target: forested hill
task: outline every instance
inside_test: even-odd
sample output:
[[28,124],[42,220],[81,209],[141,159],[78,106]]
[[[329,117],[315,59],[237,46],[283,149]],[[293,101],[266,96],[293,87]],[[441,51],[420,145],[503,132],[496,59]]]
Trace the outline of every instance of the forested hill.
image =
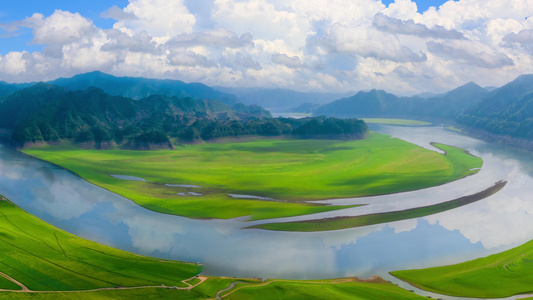
[[0,100],[0,126],[3,134],[18,146],[41,142],[60,143],[67,141],[86,146],[99,148],[120,147],[137,149],[172,148],[173,143],[207,140],[223,137],[232,137],[250,135],[272,136],[291,135],[306,138],[336,138],[349,139],[362,138],[367,131],[366,124],[359,120],[339,120],[331,118],[314,118],[298,120],[288,119],[273,119],[269,112],[256,105],[248,106],[241,104],[230,106],[219,101],[154,95],[138,100],[108,94],[99,88],[91,87],[85,90],[71,91],[66,88],[44,83],[39,83],[31,87],[20,90]]
[[416,96],[412,97],[399,97],[381,90],[372,90],[368,92],[362,91],[351,97],[341,99],[317,108],[314,113],[315,116],[355,117],[359,118],[368,117],[384,117],[405,118],[428,119],[442,119],[453,120],[471,105],[488,93],[488,91],[474,83],[470,82],[447,93],[441,96],[428,98],[424,98]]
[[11,83],[7,83],[3,81],[0,81],[0,97],[3,97],[13,93],[14,92],[21,89],[32,86],[35,83],[23,83],[17,84]]
[[374,117],[400,115],[409,114],[413,109],[411,104],[420,98],[413,99],[405,97],[402,98],[384,91],[375,89],[368,92],[362,91],[351,97],[340,99],[331,103],[319,107],[314,113],[315,116],[329,116],[345,118],[348,117]]
[[[478,130],[497,135],[501,138],[508,136],[513,138],[522,139],[533,140],[533,75],[522,75],[513,81],[489,93],[475,104],[471,106],[461,115],[457,119],[458,123],[465,126],[467,130],[472,131]],[[490,139],[498,139],[498,137],[493,137]]]
[[68,88],[71,90],[84,90],[90,87],[98,87],[108,94],[118,96],[128,97],[134,99],[139,99],[154,95],[176,96],[180,98],[190,97],[196,99],[208,99],[217,100],[231,105],[236,103],[236,96],[221,92],[203,84],[199,83],[185,83],[179,80],[161,79],[155,79],[136,77],[117,77],[97,71],[93,72],[76,75],[70,78],[60,78],[47,83]]

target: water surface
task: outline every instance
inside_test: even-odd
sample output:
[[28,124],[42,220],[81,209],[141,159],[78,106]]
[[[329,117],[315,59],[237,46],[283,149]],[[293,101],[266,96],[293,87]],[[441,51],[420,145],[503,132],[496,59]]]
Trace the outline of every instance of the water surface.
[[475,203],[453,210],[422,218],[352,229],[315,233],[277,232],[254,229],[240,229],[264,221],[248,222],[246,217],[227,220],[196,220],[156,213],[143,208],[124,198],[90,184],[70,172],[48,163],[27,156],[6,147],[0,147],[0,192],[27,211],[56,226],[77,235],[105,244],[137,253],[166,258],[204,263],[204,274],[243,277],[310,279],[356,276],[384,275],[391,270],[425,267],[459,262],[502,251],[526,242],[533,237],[533,197],[528,187],[533,186],[533,166],[531,153],[482,142],[439,127],[418,127],[372,126],[374,130],[391,135],[436,151],[429,143],[436,142],[461,147],[484,159],[484,165],[478,174],[449,184],[418,191],[366,198],[329,200],[324,202],[341,205],[352,204],[370,204],[365,206],[307,216],[279,219],[274,221],[283,221],[390,211],[434,204],[478,192],[487,188],[500,180],[508,181],[507,186],[497,194]]

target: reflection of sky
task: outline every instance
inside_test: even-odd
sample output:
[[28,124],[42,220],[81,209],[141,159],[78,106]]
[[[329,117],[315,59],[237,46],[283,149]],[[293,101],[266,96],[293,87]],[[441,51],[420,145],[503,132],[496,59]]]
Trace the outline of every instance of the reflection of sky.
[[365,203],[370,205],[362,207],[301,217],[279,219],[282,221],[340,215],[355,215],[430,205],[478,192],[503,179],[508,181],[507,186],[500,192],[484,200],[453,210],[422,218],[366,227],[326,232],[310,233],[275,232],[260,230],[245,230],[241,228],[260,222],[245,222],[246,217],[229,220],[196,220],[151,212],[121,197],[87,183],[69,172],[38,160],[32,159],[4,147],[0,147],[0,192],[31,213],[56,226],[83,237],[130,251],[166,258],[203,262],[206,275],[255,276],[269,278],[322,278],[346,276],[368,276],[398,269],[424,267],[464,261],[513,247],[533,237],[533,200],[527,187],[533,185],[531,157],[530,153],[503,149],[435,127],[413,128],[382,126],[378,130],[427,147],[433,141],[462,147],[483,158],[485,162],[481,171],[476,175],[445,185],[419,191],[359,199],[330,200],[332,204]]

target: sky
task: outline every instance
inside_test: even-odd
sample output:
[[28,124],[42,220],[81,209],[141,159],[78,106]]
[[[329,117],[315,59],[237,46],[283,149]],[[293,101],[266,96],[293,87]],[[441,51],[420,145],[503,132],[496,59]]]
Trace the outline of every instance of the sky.
[[212,86],[286,88],[302,91],[341,92],[364,90],[375,88],[402,95],[411,95],[423,92],[443,92],[473,81],[482,86],[501,86],[522,74],[533,73],[533,0],[413,0],[131,0],[93,0],[89,1],[37,0],[8,1],[0,0],[0,60],[0,81],[13,82],[44,81],[97,70],[117,76],[126,76],[177,79],[187,82],[200,82]]

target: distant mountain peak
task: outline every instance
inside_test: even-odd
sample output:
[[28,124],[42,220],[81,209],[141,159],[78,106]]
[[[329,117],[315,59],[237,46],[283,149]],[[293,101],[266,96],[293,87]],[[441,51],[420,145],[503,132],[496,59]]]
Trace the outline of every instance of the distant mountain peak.
[[148,96],[158,94],[170,96],[189,97],[196,99],[202,99],[217,100],[231,105],[236,102],[235,96],[217,91],[201,83],[185,83],[178,80],[164,79],[166,80],[137,77],[118,77],[104,73],[100,71],[95,71],[87,73],[79,74],[69,78],[60,78],[50,82],[56,85],[66,87],[72,90],[84,90],[92,86],[98,87],[110,95],[127,97],[139,100]]

